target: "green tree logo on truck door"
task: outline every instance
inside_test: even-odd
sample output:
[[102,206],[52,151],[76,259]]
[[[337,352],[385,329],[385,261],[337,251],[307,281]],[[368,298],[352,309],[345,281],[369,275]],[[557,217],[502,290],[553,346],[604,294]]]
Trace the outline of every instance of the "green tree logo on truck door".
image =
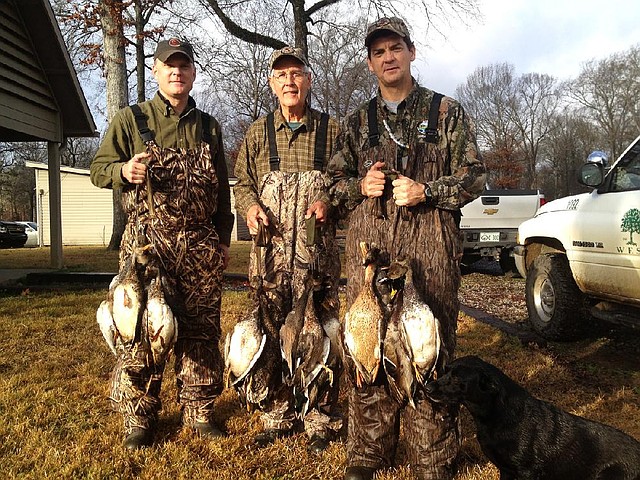
[[626,212],[622,218],[621,231],[630,233],[630,238],[626,245],[638,245],[633,240],[633,233],[640,234],[640,209],[633,208]]

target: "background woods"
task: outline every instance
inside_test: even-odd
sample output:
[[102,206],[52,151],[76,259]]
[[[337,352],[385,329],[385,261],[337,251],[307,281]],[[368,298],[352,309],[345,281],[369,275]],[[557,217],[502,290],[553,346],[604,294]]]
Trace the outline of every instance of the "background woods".
[[[99,129],[103,134],[110,118],[119,108],[151,96],[156,86],[149,78],[153,48],[159,38],[175,35],[191,39],[196,50],[198,75],[194,96],[200,107],[216,116],[222,124],[228,161],[231,169],[247,125],[276,106],[267,84],[267,62],[272,49],[292,43],[308,51],[313,68],[312,104],[340,119],[375,92],[375,82],[367,67],[362,40],[368,21],[382,15],[399,15],[409,19],[420,56],[428,58],[429,39],[436,35],[446,36],[451,23],[482,21],[477,0],[410,0],[406,2],[323,0],[316,2],[269,0],[228,1],[224,0],[85,0],[50,0]],[[636,104],[640,93],[640,45],[636,45],[598,61],[585,56],[582,68],[576,78],[556,78],[544,72],[517,72],[511,63],[479,65],[454,92],[444,92],[460,99],[476,122],[481,149],[490,171],[491,188],[541,188],[548,199],[582,191],[575,179],[575,169],[593,149],[603,149],[614,159],[640,130],[640,114]],[[23,166],[26,160],[45,161],[45,144],[0,144],[0,217],[8,219],[31,219],[34,195],[31,171]],[[88,167],[100,139],[68,139],[63,152],[63,165]],[[111,248],[117,248],[123,219],[116,210]]]

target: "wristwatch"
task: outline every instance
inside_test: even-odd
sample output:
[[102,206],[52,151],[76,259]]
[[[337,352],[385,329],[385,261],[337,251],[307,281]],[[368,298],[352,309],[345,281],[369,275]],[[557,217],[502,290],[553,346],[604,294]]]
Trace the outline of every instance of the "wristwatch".
[[433,195],[430,186],[426,183],[425,182],[424,187],[425,203],[430,203],[433,197]]

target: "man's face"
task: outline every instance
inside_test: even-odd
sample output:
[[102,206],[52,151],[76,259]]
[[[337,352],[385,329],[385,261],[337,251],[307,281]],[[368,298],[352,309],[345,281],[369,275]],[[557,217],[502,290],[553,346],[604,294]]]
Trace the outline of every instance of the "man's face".
[[370,71],[375,74],[379,81],[383,86],[390,87],[401,85],[406,82],[411,78],[411,71],[410,67],[411,63],[415,58],[415,47],[409,49],[403,38],[395,34],[391,34],[383,36],[374,39],[370,46],[370,53],[367,62]]
[[296,60],[290,57],[284,57],[276,63],[273,69],[272,75],[269,79],[269,83],[272,90],[278,98],[280,105],[289,109],[304,108],[306,98],[309,92],[311,84],[311,74],[305,71],[305,66]]
[[187,98],[193,86],[196,76],[196,72],[194,64],[184,55],[177,53],[172,55],[164,62],[157,60],[154,63],[152,71],[160,90],[165,97],[170,98],[182,99]]

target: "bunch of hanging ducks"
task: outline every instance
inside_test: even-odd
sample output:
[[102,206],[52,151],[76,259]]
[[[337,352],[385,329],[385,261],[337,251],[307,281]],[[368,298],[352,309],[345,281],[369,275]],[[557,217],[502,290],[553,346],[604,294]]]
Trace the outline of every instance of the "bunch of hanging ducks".
[[154,256],[153,247],[148,244],[142,247],[135,246],[120,272],[112,280],[109,287],[106,300],[102,301],[96,313],[97,322],[106,341],[114,355],[118,356],[120,350],[127,351],[132,349],[134,344],[141,344],[146,348],[154,364],[159,365],[165,361],[177,338],[178,328],[177,321],[166,299],[175,296],[175,289]]
[[[440,324],[430,308],[420,297],[413,282],[413,273],[408,259],[399,259],[387,267],[380,267],[380,249],[362,242],[360,246],[363,259],[364,275],[364,284],[359,294],[346,313],[342,334],[345,363],[354,373],[356,386],[361,387],[365,384],[371,384],[376,380],[381,366],[387,380],[391,394],[400,404],[407,402],[415,408],[414,397],[417,389],[435,377],[441,347]],[[384,289],[379,287],[384,283]]]

